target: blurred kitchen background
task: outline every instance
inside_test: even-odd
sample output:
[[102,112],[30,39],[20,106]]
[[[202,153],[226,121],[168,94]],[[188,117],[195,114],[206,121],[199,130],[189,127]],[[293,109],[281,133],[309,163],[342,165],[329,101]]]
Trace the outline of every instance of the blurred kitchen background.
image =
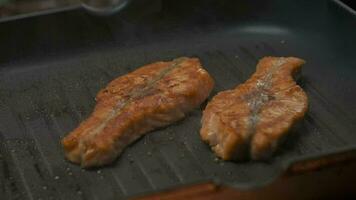
[[50,9],[59,9],[72,6],[78,5],[80,4],[80,0],[0,0],[0,18],[24,14],[33,13],[40,11],[44,11]]

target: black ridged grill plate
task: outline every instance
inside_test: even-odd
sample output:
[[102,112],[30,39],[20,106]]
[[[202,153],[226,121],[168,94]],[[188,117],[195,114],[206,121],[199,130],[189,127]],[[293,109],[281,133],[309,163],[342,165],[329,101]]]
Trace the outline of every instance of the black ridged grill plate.
[[[119,199],[169,188],[211,180],[240,188],[258,187],[267,184],[279,176],[292,162],[350,150],[356,148],[355,121],[356,64],[355,60],[356,28],[355,16],[333,3],[326,1],[269,1],[265,3],[254,1],[199,1],[192,3],[185,1],[174,2],[153,0],[153,5],[141,13],[134,7],[130,7],[124,12],[112,17],[98,18],[79,10],[9,22],[0,24],[0,199],[88,199],[92,200]],[[90,114],[95,104],[94,98],[97,92],[111,80],[145,64],[161,60],[168,60],[181,56],[195,56],[200,58],[204,66],[217,81],[213,93],[230,88],[245,81],[254,71],[258,59],[266,55],[281,56],[299,56],[307,61],[299,82],[308,94],[311,108],[297,131],[292,135],[269,162],[249,162],[239,163],[219,161],[199,137],[201,111],[205,105],[197,109],[182,121],[153,132],[129,147],[113,165],[93,170],[83,170],[78,166],[68,163],[64,158],[60,140]]]

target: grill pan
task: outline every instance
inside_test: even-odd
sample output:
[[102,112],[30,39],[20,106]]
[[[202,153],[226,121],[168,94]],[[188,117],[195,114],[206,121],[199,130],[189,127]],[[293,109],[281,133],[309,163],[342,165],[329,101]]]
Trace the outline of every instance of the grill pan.
[[[276,179],[291,163],[356,149],[356,115],[356,94],[356,64],[355,60],[356,28],[356,18],[352,10],[340,5],[338,1],[287,1],[281,0],[259,1],[243,0],[235,1],[219,0],[189,1],[154,1],[143,11],[132,6],[114,16],[102,18],[91,16],[81,9],[0,23],[0,195],[1,199],[122,199],[175,187],[208,181],[212,181],[242,189],[261,187]],[[299,81],[309,96],[310,106],[308,113],[298,130],[289,138],[273,158],[267,162],[249,162],[239,163],[219,161],[199,137],[201,111],[204,105],[194,111],[184,120],[149,134],[128,148],[112,166],[85,171],[65,161],[59,140],[87,117],[93,108],[95,94],[111,80],[147,63],[183,56],[195,56],[200,58],[204,66],[217,81],[213,93],[230,88],[245,81],[254,71],[258,59],[266,55],[281,56],[299,56],[307,61]]]

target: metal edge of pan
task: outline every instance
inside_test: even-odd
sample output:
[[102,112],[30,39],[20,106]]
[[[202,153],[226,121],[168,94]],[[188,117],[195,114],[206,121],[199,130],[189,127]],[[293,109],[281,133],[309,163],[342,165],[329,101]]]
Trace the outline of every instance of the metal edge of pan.
[[348,5],[343,2],[341,1],[343,0],[332,0],[330,1],[337,5],[341,8],[349,13],[355,17],[356,17],[356,10],[355,10]]

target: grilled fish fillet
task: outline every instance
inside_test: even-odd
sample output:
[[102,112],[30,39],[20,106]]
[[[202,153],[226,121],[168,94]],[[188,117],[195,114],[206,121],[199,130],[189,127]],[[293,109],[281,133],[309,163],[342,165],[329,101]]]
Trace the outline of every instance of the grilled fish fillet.
[[293,78],[300,70],[301,66],[305,63],[302,59],[291,57],[265,57],[259,61],[256,71],[249,80],[233,89],[218,93],[207,106],[203,113],[202,122],[202,127],[200,133],[202,140],[208,143],[217,156],[225,160],[244,160],[248,159],[257,160],[263,160],[271,156],[278,146],[284,136],[286,136],[293,125],[304,117],[308,106],[308,101],[306,93],[296,83]]
[[199,105],[207,98],[213,87],[214,81],[207,72],[202,67],[199,59],[182,57],[169,62],[158,62],[144,66],[126,75],[117,78],[110,83],[98,93],[96,99],[97,103],[92,114],[67,136],[62,141],[66,157],[71,162],[79,164],[83,167],[89,167],[105,165],[110,163],[118,157],[124,148],[148,132],[161,127],[166,126],[185,117],[185,115]]

